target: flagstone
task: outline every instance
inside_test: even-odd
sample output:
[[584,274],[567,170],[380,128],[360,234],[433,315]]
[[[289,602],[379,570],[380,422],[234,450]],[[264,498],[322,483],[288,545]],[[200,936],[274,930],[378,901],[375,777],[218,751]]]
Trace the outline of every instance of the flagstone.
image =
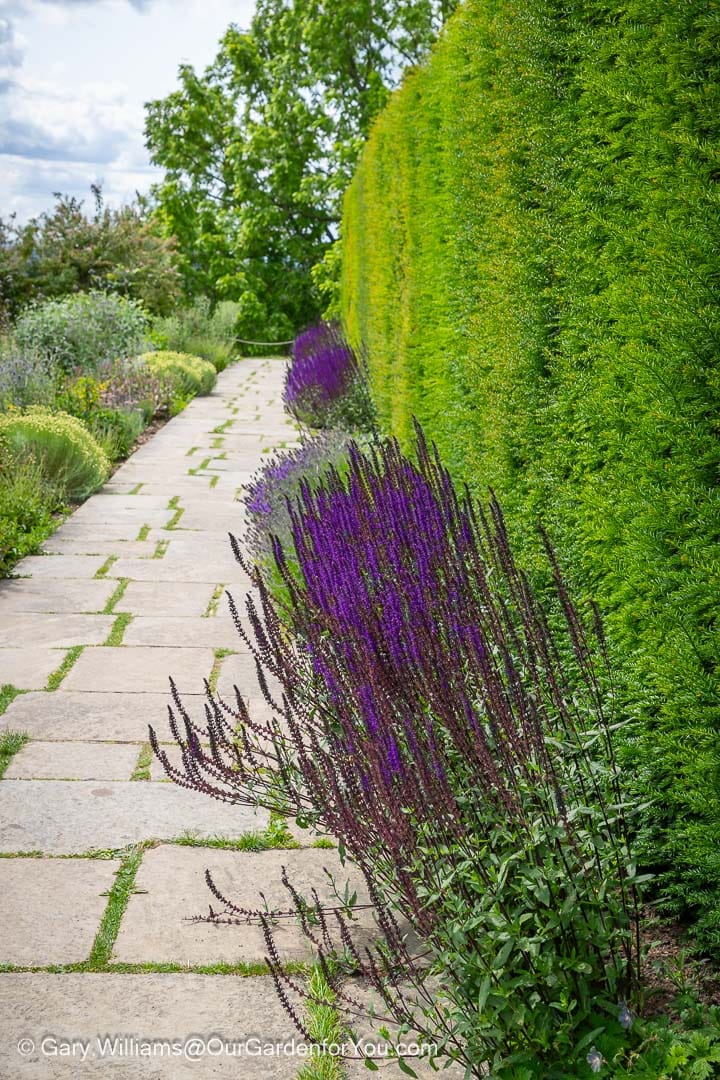
[[[35,739],[59,741],[68,740],[109,740],[133,743],[144,743],[148,737],[148,725],[152,725],[167,738],[167,720],[170,697],[168,693],[129,693],[67,692],[64,687],[52,693],[34,692],[19,696],[10,704],[2,718],[3,726],[25,732]],[[204,695],[183,693],[183,702],[193,717],[202,718]]]
[[104,561],[110,555],[121,557],[145,558],[153,556],[157,544],[149,541],[96,539],[91,530],[87,530],[87,536],[58,537],[56,533],[45,542],[42,549],[46,554],[91,555],[101,555]]
[[[125,1080],[294,1080],[306,1060],[292,1051],[301,1039],[279,1000],[269,976],[241,978],[193,974],[35,974],[19,973],[0,976],[0,1061],[7,1063],[8,1080],[74,1080],[80,1077]],[[74,1057],[54,1055],[52,1037],[79,1041],[88,1046],[84,1061],[78,1048]],[[152,1057],[140,1050],[141,1041],[160,1044]],[[111,1057],[104,1037],[118,1040]],[[24,1057],[17,1051],[22,1039],[26,1040]],[[267,1046],[274,1050],[260,1054],[254,1048]]]
[[15,567],[15,573],[22,576],[29,575],[34,578],[75,579],[93,579],[106,560],[96,555],[83,555],[59,554],[24,557]]
[[50,675],[60,666],[65,656],[65,650],[55,650],[45,647],[27,647],[25,648],[0,648],[0,685],[9,684],[21,690],[38,690],[44,688]]
[[201,838],[212,838],[218,835],[236,838],[249,830],[265,828],[269,821],[268,813],[247,807],[219,803],[202,794],[171,784],[161,784],[144,781],[4,780],[0,784],[0,852],[40,852],[44,854],[82,854],[96,850],[114,850],[147,840],[173,840],[189,830]]
[[[315,888],[323,906],[338,904],[326,868],[333,877],[339,894],[343,896],[346,882],[350,880],[350,894],[357,890],[359,903],[367,903],[367,891],[358,869],[341,865],[337,851],[311,848],[254,853],[210,848],[163,845],[146,852],[135,880],[136,891],[131,896],[112,955],[120,963],[148,961],[159,963],[201,964],[261,962],[268,952],[260,921],[227,926],[192,922],[193,917],[207,915],[210,904],[217,912],[223,907],[208,889],[204,875],[208,869],[220,893],[242,909],[287,911],[293,906],[291,896],[281,881],[284,866],[290,883],[312,904],[311,889]],[[273,931],[277,949],[283,960],[310,960],[314,950],[295,918],[280,920]],[[359,912],[354,935],[362,946],[374,937],[374,923],[370,911]]]
[[37,648],[45,646],[57,649],[67,649],[76,645],[98,645],[105,641],[113,625],[114,616],[74,614],[59,615],[34,612],[12,612],[4,615],[0,627],[0,648],[13,647]]
[[[107,901],[107,895],[120,864],[118,860],[58,859],[0,859],[0,893],[3,899],[3,932],[0,936],[0,963],[18,966],[43,966],[78,963],[88,959]],[[3,1015],[3,1028],[8,1018]]]
[[[136,559],[119,559],[108,572],[114,577],[127,577],[134,581],[191,583],[208,583],[213,585],[231,576],[237,581],[243,577],[243,573],[235,559],[228,543],[225,557],[218,557],[209,553],[204,557],[200,544],[196,556],[175,554],[170,557],[144,560]],[[246,589],[251,584],[250,579],[246,578]]]
[[115,692],[160,692],[169,687],[169,677],[173,678],[181,691],[202,692],[204,679],[209,678],[214,662],[213,652],[210,648],[172,647],[90,647],[83,652],[63,682],[64,689],[70,691]]
[[246,649],[235,628],[231,618],[224,615],[213,617],[200,617],[192,618],[182,617],[146,616],[134,618],[125,631],[123,641],[126,646],[184,646],[222,648],[228,648],[239,651]]
[[12,759],[4,777],[10,779],[110,780],[115,781],[130,780],[138,760],[140,747],[136,744],[126,743],[122,744],[99,742],[57,742],[29,741]]
[[[144,615],[162,615],[184,617],[200,616],[204,615],[213,596],[214,588],[211,583],[182,583],[180,587],[178,582],[131,581],[115,608],[115,612],[129,612],[139,616]],[[112,581],[114,587],[118,582]]]
[[10,579],[0,582],[0,611],[3,617],[12,612],[83,613],[100,612],[105,606],[118,585],[115,580],[58,580]]

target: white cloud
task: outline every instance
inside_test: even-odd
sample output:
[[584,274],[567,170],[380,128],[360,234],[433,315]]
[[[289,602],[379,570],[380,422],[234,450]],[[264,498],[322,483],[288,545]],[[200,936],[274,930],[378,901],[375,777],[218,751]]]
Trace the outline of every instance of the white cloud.
[[178,63],[185,61],[202,68],[212,60],[220,37],[231,21],[250,21],[254,0],[0,0],[0,217],[14,211],[23,219],[49,208],[55,190],[86,198],[90,184],[102,180],[108,201],[119,202],[132,197],[136,190],[145,191],[159,174],[152,168],[144,142],[144,102],[174,90]]

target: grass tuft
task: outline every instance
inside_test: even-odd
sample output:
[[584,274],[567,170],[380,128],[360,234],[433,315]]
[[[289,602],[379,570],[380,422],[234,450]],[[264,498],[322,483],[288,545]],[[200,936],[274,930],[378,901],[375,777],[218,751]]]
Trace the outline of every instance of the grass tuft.
[[45,689],[51,691],[57,690],[84,650],[85,645],[77,645],[68,650],[62,662],[59,666],[49,677]]
[[[26,733],[7,729],[0,733],[0,779],[3,776],[15,754],[29,741],[29,737]],[[6,687],[1,688],[4,691]]]
[[122,645],[125,631],[127,627],[132,621],[133,615],[128,612],[124,612],[117,615],[107,639],[104,643],[105,646],[118,647]]

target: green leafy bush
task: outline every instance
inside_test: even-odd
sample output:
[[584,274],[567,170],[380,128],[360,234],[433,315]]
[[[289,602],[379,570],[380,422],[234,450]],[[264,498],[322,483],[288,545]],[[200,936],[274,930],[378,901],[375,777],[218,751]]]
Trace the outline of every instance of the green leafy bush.
[[40,404],[49,404],[54,400],[56,385],[51,368],[47,361],[37,356],[24,354],[10,341],[0,343],[0,412],[13,408],[21,409]]
[[41,470],[46,482],[59,491],[64,499],[82,500],[102,485],[110,472],[110,463],[106,454],[80,420],[65,413],[54,413],[38,408],[23,414],[10,413],[0,417],[0,463],[4,472],[10,472],[21,462],[34,461]]
[[62,510],[62,500],[56,488],[50,484],[42,467],[34,460],[7,460],[3,455],[0,459],[0,576],[6,575],[20,558],[35,551],[46,537],[54,530],[56,523],[55,514]]
[[205,395],[211,392],[216,382],[216,370],[210,362],[199,357],[172,351],[159,351],[144,353],[140,358],[154,374],[170,381],[176,393],[188,398],[197,395]]
[[160,348],[198,356],[210,361],[218,372],[224,370],[231,361],[236,337],[236,325],[240,308],[236,302],[222,301],[213,308],[210,300],[205,297],[198,297],[189,308],[177,310],[174,314],[156,321],[153,328],[153,339]]
[[42,358],[62,373],[71,373],[77,370],[92,374],[103,364],[119,358],[132,356],[141,351],[147,335],[148,319],[139,303],[110,294],[98,292],[90,292],[34,305],[26,309],[17,320],[14,331],[15,342],[22,353]]
[[659,872],[665,909],[691,920],[701,944],[720,952],[720,596],[719,399],[720,310],[716,302],[718,264],[717,191],[720,114],[716,12],[698,3],[668,4],[662,0],[597,0],[559,5],[538,0],[468,0],[450,21],[428,64],[412,72],[376,122],[344,204],[342,310],[349,341],[366,352],[380,423],[410,445],[413,415],[421,421],[455,474],[480,495],[490,484],[502,500],[522,561],[541,573],[534,525],[543,519],[579,593],[597,597],[605,619],[622,708],[635,721],[623,748],[625,775],[641,800],[657,795],[640,836],[645,862]]

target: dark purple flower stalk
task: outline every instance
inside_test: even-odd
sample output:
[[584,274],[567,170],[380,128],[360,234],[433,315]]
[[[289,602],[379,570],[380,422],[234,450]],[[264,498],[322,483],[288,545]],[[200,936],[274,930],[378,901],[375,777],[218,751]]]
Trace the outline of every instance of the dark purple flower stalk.
[[289,412],[302,423],[313,427],[348,426],[357,429],[370,429],[372,425],[372,409],[367,391],[364,373],[353,350],[345,340],[337,323],[321,323],[306,330],[295,340],[285,382],[284,401]]
[[[317,486],[304,483],[291,513],[293,561],[279,542],[273,552],[285,599],[280,608],[259,575],[257,597],[247,597],[248,633],[230,599],[237,630],[255,655],[261,686],[274,715],[262,724],[251,716],[239,692],[234,706],[209,696],[204,727],[194,724],[176,697],[170,725],[182,751],[183,768],[173,767],[151,733],[156,752],[175,781],[227,801],[258,803],[310,820],[340,838],[371,887],[388,952],[362,958],[365,972],[399,1023],[407,1019],[408,1001],[386,985],[385,961],[409,978],[426,1013],[428,1032],[462,1028],[459,1056],[472,1066],[513,1043],[533,1060],[596,1020],[594,997],[630,999],[638,979],[637,896],[628,875],[627,826],[593,648],[553,560],[563,634],[554,634],[524,575],[514,561],[500,507],[493,498],[487,512],[456,492],[447,473],[418,430],[417,462],[410,461],[393,441],[362,451],[352,444],[346,475],[332,468]],[[486,1001],[504,993],[499,953],[513,970],[513,995],[527,1004],[524,1022],[502,1039],[476,1002],[482,985]],[[428,1004],[422,970],[400,945],[390,923],[394,905],[442,967],[443,994]],[[572,1000],[575,1013],[549,1039],[559,999]]]

